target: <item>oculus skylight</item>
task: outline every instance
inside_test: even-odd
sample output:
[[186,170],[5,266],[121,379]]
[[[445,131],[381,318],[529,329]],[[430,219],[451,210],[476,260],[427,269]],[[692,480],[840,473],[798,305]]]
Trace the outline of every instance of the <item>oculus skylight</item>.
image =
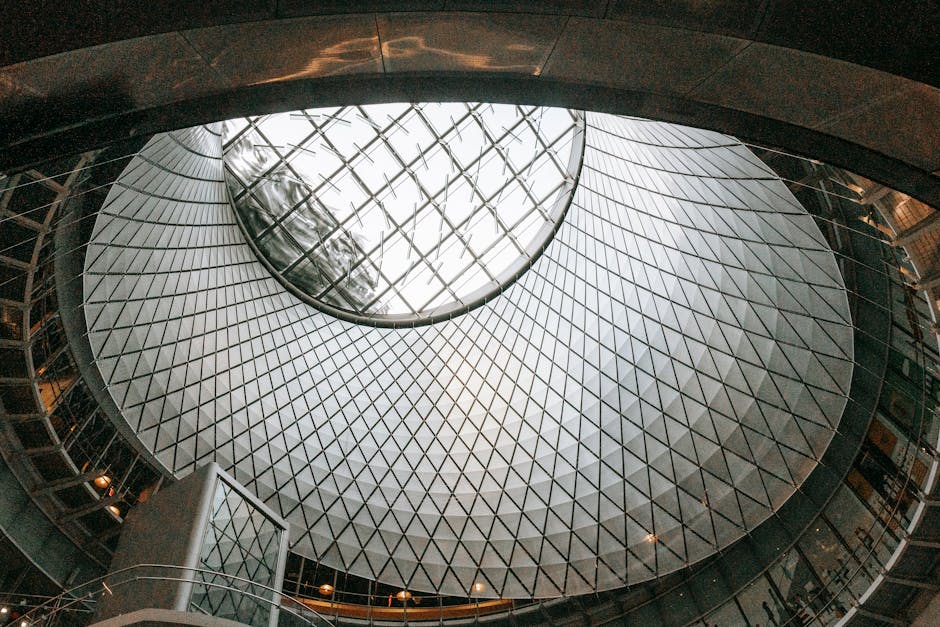
[[562,109],[471,103],[390,104],[307,110],[228,121],[224,124],[223,138],[226,181],[243,229],[266,264],[299,296],[333,314],[360,322],[390,325],[429,322],[464,312],[494,295],[526,269],[550,240],[566,211],[575,182],[583,146],[582,114]]

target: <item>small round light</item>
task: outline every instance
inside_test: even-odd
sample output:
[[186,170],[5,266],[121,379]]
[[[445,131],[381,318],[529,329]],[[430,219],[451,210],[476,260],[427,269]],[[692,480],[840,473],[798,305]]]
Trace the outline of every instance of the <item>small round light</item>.
[[401,601],[405,601],[412,598],[412,592],[405,590],[400,590],[396,595],[397,599]]
[[645,537],[646,542],[651,543],[655,543],[658,539],[656,535],[652,533],[648,533]]
[[121,516],[121,512],[119,508],[115,505],[111,504],[113,505],[108,505],[107,508],[110,512],[116,516],[120,517]]
[[485,591],[486,587],[483,582],[476,582],[472,585],[471,589],[474,594],[480,594]]
[[319,593],[323,596],[331,596],[334,591],[334,586],[325,583],[319,586]]
[[112,480],[110,476],[104,474],[97,477],[93,480],[94,485],[100,489],[104,489],[111,485]]
[[29,626],[29,622],[26,620],[22,620],[20,623],[20,627],[27,627]]
[[0,607],[0,614],[5,615],[9,613],[9,608],[5,606],[4,607]]

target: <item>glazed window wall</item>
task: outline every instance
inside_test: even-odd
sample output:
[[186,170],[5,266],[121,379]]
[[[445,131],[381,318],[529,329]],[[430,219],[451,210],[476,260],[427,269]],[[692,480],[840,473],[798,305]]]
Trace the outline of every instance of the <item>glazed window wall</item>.
[[[95,533],[106,525],[108,518],[120,518],[135,504],[149,493],[159,476],[145,464],[139,462],[139,456],[118,436],[113,426],[98,406],[85,381],[80,378],[59,313],[53,269],[55,248],[51,237],[46,237],[40,249],[32,292],[30,345],[36,381],[43,407],[53,430],[79,472],[107,478],[100,484],[90,483],[90,488],[102,502],[103,515],[82,520]],[[80,507],[89,500],[84,488],[76,486],[74,490],[60,492],[58,497],[71,507]]]
[[33,275],[30,315],[30,343],[37,384],[42,405],[47,414],[54,412],[57,405],[78,378],[78,371],[72,359],[65,333],[58,318],[58,305],[55,289],[54,264],[54,245],[52,237],[44,237],[40,246],[36,271]]
[[[8,379],[0,392],[6,411],[19,415],[8,423],[18,441],[9,448],[22,448],[25,454],[18,458],[47,482],[55,482],[55,487],[39,490],[48,513],[61,521],[96,560],[105,563],[117,539],[122,517],[135,504],[148,497],[160,478],[116,433],[99,408],[75,362],[62,321],[56,283],[56,259],[64,252],[56,249],[55,233],[62,218],[62,208],[96,189],[85,177],[91,155],[84,155],[76,162],[74,158],[43,166],[42,171],[59,173],[48,177],[37,169],[0,179],[0,340],[10,340],[0,350],[0,377]],[[64,226],[81,228],[82,220]]]

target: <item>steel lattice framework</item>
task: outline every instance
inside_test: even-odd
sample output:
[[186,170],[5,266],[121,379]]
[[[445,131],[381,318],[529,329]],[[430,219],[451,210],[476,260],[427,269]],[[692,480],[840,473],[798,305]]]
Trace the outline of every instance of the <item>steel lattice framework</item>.
[[501,294],[463,315],[417,328],[377,328],[332,317],[285,290],[246,242],[226,193],[220,128],[196,128],[155,137],[116,182],[98,217],[85,259],[85,313],[96,362],[122,415],[159,462],[179,476],[212,459],[223,465],[292,523],[293,549],[349,572],[422,590],[464,595],[475,582],[485,582],[489,595],[541,598],[613,588],[657,577],[713,554],[755,528],[785,501],[816,466],[842,415],[853,370],[852,324],[839,267],[812,219],[777,178],[737,140],[719,134],[643,120],[588,113],[583,166],[566,218],[540,258]]
[[334,315],[367,324],[414,325],[457,315],[492,297],[523,272],[542,251],[563,219],[574,187],[583,149],[582,116],[564,109],[471,103],[354,106],[269,115],[226,122],[223,140],[227,182],[244,231],[264,261],[300,297]]

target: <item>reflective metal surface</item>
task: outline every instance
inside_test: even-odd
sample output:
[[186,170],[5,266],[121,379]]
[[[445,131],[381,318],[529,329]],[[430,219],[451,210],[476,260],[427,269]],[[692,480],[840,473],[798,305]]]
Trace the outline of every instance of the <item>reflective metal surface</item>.
[[[441,11],[441,4],[316,3],[300,11],[273,11],[268,20],[257,21],[257,5],[239,20],[195,10],[192,16],[174,16],[190,30],[156,29],[134,40],[133,20],[116,20],[99,33],[99,40],[126,39],[45,57],[20,53],[21,62],[0,67],[0,104],[7,122],[0,131],[0,165],[19,164],[115,139],[257,113],[360,102],[482,100],[546,104],[645,116],[715,129],[848,167],[930,203],[940,203],[940,158],[935,148],[940,136],[940,90],[929,64],[935,24],[881,9],[880,20],[859,20],[857,13],[837,5],[804,2],[794,11],[745,0],[697,6],[639,7],[629,2],[610,3],[603,16],[581,2],[455,5],[455,11]],[[876,46],[857,46],[859,28],[869,33],[874,24],[892,24],[897,41],[878,32]],[[816,31],[780,26],[805,13]],[[840,43],[825,35],[834,32],[853,41]],[[5,40],[19,46],[20,32]],[[896,56],[880,54],[886,45]],[[808,101],[808,107],[786,104]]]
[[723,135],[647,121],[589,113],[584,168],[567,218],[551,244],[527,273],[489,303],[451,320],[412,329],[367,328],[325,315],[288,293],[246,246],[225,195],[219,132],[199,128],[155,138],[113,187],[92,233],[84,275],[89,338],[110,393],[139,438],[169,470],[183,475],[204,461],[215,459],[297,526],[294,549],[347,572],[414,589],[463,595],[480,581],[494,597],[546,597],[613,588],[658,577],[714,554],[771,517],[816,466],[842,415],[852,371],[852,325],[839,269],[817,226],[780,181],[740,143]]

